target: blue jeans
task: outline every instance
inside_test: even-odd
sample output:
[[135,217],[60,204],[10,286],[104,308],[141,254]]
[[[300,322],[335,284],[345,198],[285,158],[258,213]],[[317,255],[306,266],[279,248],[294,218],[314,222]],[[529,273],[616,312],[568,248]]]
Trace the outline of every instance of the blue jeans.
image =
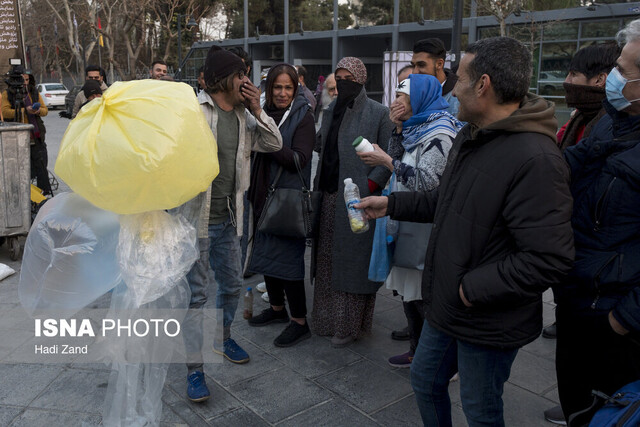
[[[207,303],[209,278],[207,261],[213,270],[217,285],[216,308],[223,310],[223,332],[222,341],[230,338],[230,328],[234,318],[241,292],[242,282],[240,239],[237,235],[235,226],[229,220],[222,223],[208,226],[209,239],[198,239],[200,257],[186,276],[191,292],[190,306],[185,321],[184,341],[188,360],[187,366],[191,370],[202,368],[203,317],[201,308]],[[221,338],[217,336],[215,342],[219,343]]]
[[208,231],[210,243],[209,252],[209,262],[214,274],[217,285],[216,308],[223,310],[223,340],[230,338],[230,328],[235,316],[242,287],[242,273],[240,239],[236,232],[236,227],[228,220],[220,224],[209,224]]
[[187,366],[190,370],[201,370],[203,363],[202,351],[203,339],[203,313],[201,309],[207,301],[207,290],[209,282],[208,265],[209,259],[209,238],[199,238],[198,241],[200,256],[186,276],[191,292],[191,297],[188,311],[184,321],[184,341],[187,354]]
[[458,371],[460,378],[460,391],[463,408],[469,427],[484,426],[504,426],[502,397],[504,384],[509,378],[511,366],[516,356],[518,350],[501,350],[476,345],[456,339],[432,327],[425,320],[415,356],[411,365],[411,383],[415,393],[424,426],[435,427],[452,426],[450,398],[448,392],[449,379]]

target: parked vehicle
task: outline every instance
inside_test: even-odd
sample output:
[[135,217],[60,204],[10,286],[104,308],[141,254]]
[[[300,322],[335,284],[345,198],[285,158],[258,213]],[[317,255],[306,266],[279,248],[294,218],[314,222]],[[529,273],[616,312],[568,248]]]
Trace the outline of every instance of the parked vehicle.
[[538,86],[540,95],[564,95],[564,89],[563,84],[567,74],[567,72],[561,71],[541,71],[539,75]]
[[63,84],[59,83],[43,83],[37,85],[37,89],[44,101],[46,106],[49,108],[60,107],[65,107],[65,97],[69,92]]
[[75,101],[77,95],[80,91],[83,85],[75,85],[70,92],[66,95],[64,104],[66,112],[65,118],[71,118]]

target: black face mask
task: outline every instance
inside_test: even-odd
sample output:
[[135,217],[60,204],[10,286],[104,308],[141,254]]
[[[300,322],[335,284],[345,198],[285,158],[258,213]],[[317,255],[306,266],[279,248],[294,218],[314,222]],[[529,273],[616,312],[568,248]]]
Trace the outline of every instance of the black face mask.
[[356,82],[348,80],[341,79],[336,82],[337,86],[338,94],[336,102],[335,110],[340,110],[344,108],[350,104],[360,93],[362,91],[363,85]]

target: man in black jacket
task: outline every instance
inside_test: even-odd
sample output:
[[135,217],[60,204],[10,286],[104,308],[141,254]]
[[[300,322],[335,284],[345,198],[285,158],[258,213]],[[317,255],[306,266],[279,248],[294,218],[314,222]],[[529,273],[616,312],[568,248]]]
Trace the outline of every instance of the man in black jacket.
[[606,81],[606,99],[603,104],[606,113],[595,126],[588,137],[565,151],[565,157],[571,169],[572,178],[571,189],[575,201],[572,218],[576,251],[575,264],[565,281],[554,289],[558,305],[556,310],[557,328],[556,364],[559,396],[563,412],[567,417],[588,407],[593,400],[591,390],[597,390],[612,396],[622,386],[640,379],[640,109],[640,20],[634,20],[618,34],[618,39],[626,43]]
[[433,223],[424,269],[422,288],[426,320],[411,369],[412,384],[425,425],[451,426],[450,402],[447,389],[449,378],[459,370],[461,400],[469,425],[503,426],[502,391],[518,349],[536,338],[542,329],[542,293],[560,280],[571,267],[574,254],[570,220],[572,203],[569,187],[569,171],[555,142],[556,123],[553,104],[527,92],[532,71],[531,55],[525,46],[511,38],[498,37],[481,40],[469,46],[461,62],[454,94],[460,102],[459,119],[469,123],[456,138],[438,189],[431,192],[395,193],[387,197],[366,197],[360,205],[370,218],[388,215],[397,220]]

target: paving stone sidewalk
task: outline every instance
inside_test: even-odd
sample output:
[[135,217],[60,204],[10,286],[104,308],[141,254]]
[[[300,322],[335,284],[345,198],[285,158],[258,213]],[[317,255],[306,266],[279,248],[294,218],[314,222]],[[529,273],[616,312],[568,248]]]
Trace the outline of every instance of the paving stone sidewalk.
[[[249,327],[239,311],[231,333],[252,358],[247,365],[235,365],[228,362],[205,365],[206,379],[214,397],[205,403],[195,404],[186,400],[186,369],[182,364],[171,365],[163,392],[162,426],[265,426],[269,425],[288,426],[405,426],[421,424],[409,379],[409,370],[392,368],[387,363],[387,357],[407,351],[409,343],[390,340],[391,331],[405,326],[401,300],[382,288],[377,296],[372,336],[358,341],[343,349],[333,349],[328,339],[315,336],[291,348],[277,348],[271,343],[284,326],[279,324],[258,328]],[[92,426],[100,424],[109,371],[105,365],[61,364],[55,365],[9,364],[0,364],[0,426]],[[558,403],[554,363],[555,341],[539,338],[521,350],[513,366],[511,377],[505,388],[505,418],[507,426],[545,426],[542,411]],[[0,261],[16,269],[18,273],[0,282],[0,322],[7,322],[7,313],[19,306],[17,287],[21,263],[10,261],[7,246],[1,246]],[[450,385],[453,407],[454,426],[466,426],[459,398],[458,381]],[[545,295],[544,323],[550,323],[554,315],[550,292]],[[258,312],[268,306],[256,295],[253,311]],[[311,308],[313,288],[307,284],[307,300]],[[262,279],[258,276],[246,281],[247,286],[253,286]],[[9,351],[6,342],[0,342],[0,353]],[[18,337],[11,337],[13,345]]]
[[[391,368],[387,363],[388,357],[408,351],[408,343],[390,340],[390,332],[406,325],[400,299],[382,288],[377,296],[372,336],[342,349],[333,349],[328,339],[315,336],[289,349],[277,348],[271,343],[284,325],[271,325],[261,328],[250,328],[238,312],[232,334],[249,353],[252,361],[244,366],[228,363],[205,365],[207,382],[214,396],[204,404],[193,404],[186,399],[186,367],[175,364],[169,371],[163,392],[162,426],[337,426],[403,426],[422,425],[410,385],[408,369]],[[105,365],[62,364],[44,365],[3,363],[0,356],[0,426],[48,427],[99,426],[110,372]],[[519,351],[504,393],[506,425],[518,427],[552,426],[543,419],[543,411],[558,402],[554,363],[555,341],[539,338]],[[4,244],[0,249],[0,262],[12,266],[19,273],[0,281],[0,326],[12,321],[11,310],[19,307],[17,288],[21,263],[10,261],[8,248]],[[58,147],[68,121],[51,114],[45,118],[51,169],[57,155]],[[450,384],[454,426],[466,426],[460,403],[458,382]],[[0,341],[0,355],[12,353],[13,346],[24,343],[33,336],[21,334]],[[551,323],[554,315],[551,292],[546,292],[544,300],[544,324]],[[256,296],[253,311],[258,312],[268,306]],[[313,288],[306,283],[309,313],[311,308]],[[261,278],[256,276],[245,282],[247,286],[254,286]],[[61,181],[60,191],[69,191]],[[100,301],[107,306],[108,297]],[[215,288],[208,295],[215,295]]]

